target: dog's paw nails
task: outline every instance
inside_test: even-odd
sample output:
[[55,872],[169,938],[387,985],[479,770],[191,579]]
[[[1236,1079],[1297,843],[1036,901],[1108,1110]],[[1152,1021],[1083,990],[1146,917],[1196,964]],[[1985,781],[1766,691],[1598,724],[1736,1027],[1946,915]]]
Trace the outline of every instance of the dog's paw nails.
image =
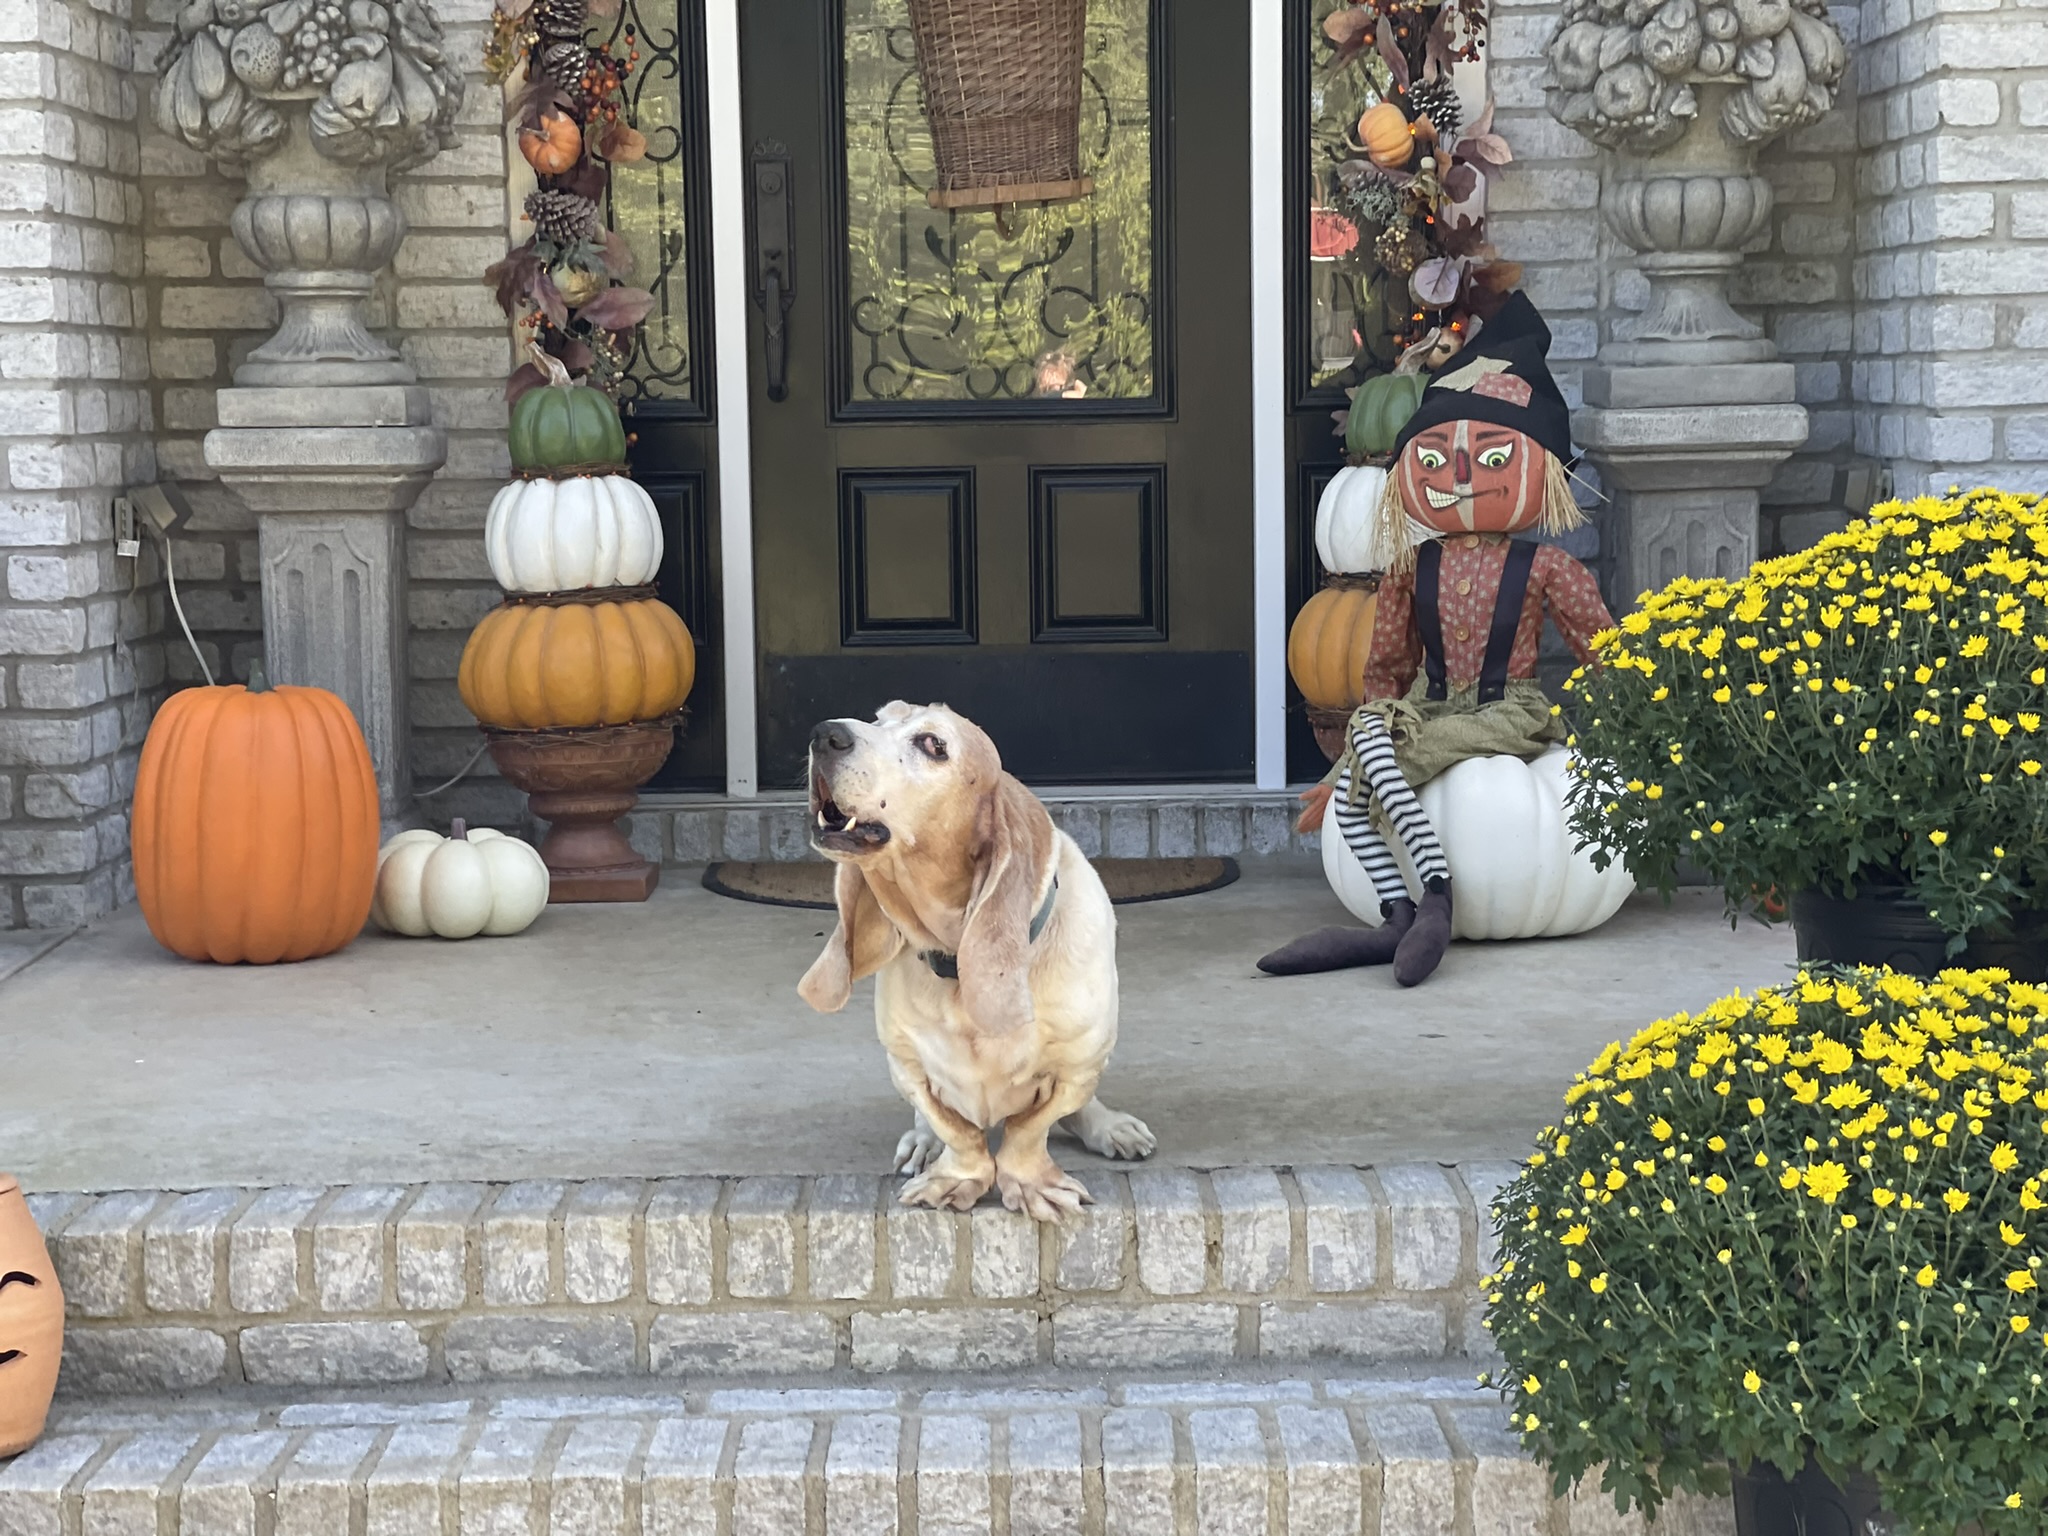
[[902,1136],[896,1149],[893,1164],[896,1173],[913,1176],[923,1173],[937,1158],[943,1150],[943,1143],[933,1134],[913,1128]]
[[1101,1144],[1093,1149],[1100,1155],[1122,1160],[1140,1160],[1151,1156],[1157,1149],[1157,1139],[1144,1122],[1129,1114],[1118,1114],[1103,1130]]
[[1068,1216],[1078,1214],[1082,1205],[1093,1203],[1093,1195],[1077,1180],[1056,1170],[1050,1177],[1030,1180],[998,1176],[1004,1204],[1008,1210],[1023,1213],[1040,1222],[1058,1222]]
[[905,1186],[899,1197],[899,1203],[908,1206],[924,1206],[938,1209],[971,1210],[989,1189],[989,1181],[940,1173],[927,1173]]

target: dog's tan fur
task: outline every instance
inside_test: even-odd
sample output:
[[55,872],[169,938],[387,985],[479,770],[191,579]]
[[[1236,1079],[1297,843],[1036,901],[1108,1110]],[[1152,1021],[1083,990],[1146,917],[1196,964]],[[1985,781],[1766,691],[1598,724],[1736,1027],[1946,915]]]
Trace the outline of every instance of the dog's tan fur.
[[[1043,805],[1003,767],[988,735],[948,708],[897,703],[884,706],[874,722],[828,721],[852,736],[852,750],[812,757],[812,837],[835,862],[836,929],[798,987],[805,1001],[824,1013],[844,1008],[854,982],[875,974],[877,1027],[895,1084],[917,1113],[897,1151],[898,1167],[915,1176],[902,1192],[903,1203],[967,1209],[995,1184],[1007,1206],[1046,1221],[1077,1209],[1089,1193],[1051,1159],[1047,1135],[1060,1122],[1101,1156],[1146,1157],[1156,1144],[1142,1121],[1105,1109],[1093,1095],[1118,1033],[1115,915],[1099,879],[1073,840],[1054,826]],[[826,804],[870,828],[887,827],[887,841],[873,848],[816,823]],[[957,956],[958,981],[941,978],[923,957],[931,951]],[[1058,886],[1049,919],[1034,943],[1029,929],[1056,874]],[[1001,1126],[1001,1150],[990,1154],[987,1132]]]

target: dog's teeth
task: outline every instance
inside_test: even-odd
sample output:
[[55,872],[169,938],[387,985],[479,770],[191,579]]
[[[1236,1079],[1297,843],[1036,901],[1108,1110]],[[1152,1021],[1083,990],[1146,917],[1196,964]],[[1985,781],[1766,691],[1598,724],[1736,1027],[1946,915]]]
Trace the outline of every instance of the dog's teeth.
[[829,826],[824,812],[821,808],[817,813],[817,823],[820,829],[825,829]]
[[842,830],[847,834],[851,834],[855,832],[857,827],[857,818],[850,814]]

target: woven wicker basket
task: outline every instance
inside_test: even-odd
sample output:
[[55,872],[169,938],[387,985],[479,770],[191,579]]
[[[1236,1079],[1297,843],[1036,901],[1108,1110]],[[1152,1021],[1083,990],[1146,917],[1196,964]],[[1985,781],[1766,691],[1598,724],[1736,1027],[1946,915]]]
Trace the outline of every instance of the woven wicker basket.
[[1064,201],[1087,195],[1094,185],[1080,170],[1079,123],[1087,0],[907,0],[926,112],[933,135],[938,178],[927,202],[938,208],[967,208]]

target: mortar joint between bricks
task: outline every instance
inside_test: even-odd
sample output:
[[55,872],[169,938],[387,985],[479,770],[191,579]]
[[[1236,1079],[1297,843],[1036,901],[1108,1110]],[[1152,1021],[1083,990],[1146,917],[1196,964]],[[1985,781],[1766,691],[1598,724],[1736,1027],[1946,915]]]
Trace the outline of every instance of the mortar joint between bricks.
[[213,1235],[211,1256],[213,1268],[212,1305],[209,1315],[217,1318],[233,1316],[233,1310],[229,1295],[231,1264],[231,1245],[233,1228],[260,1195],[260,1189],[251,1187],[241,1190],[241,1196],[232,1209],[221,1217]]
[[1300,1297],[1312,1294],[1313,1288],[1308,1247],[1306,1200],[1290,1168],[1276,1170],[1283,1198],[1287,1203],[1289,1214],[1289,1251],[1288,1274],[1275,1294],[1285,1297]]
[[1479,1211],[1476,1198],[1459,1169],[1454,1165],[1442,1165],[1452,1185],[1461,1210],[1461,1243],[1458,1273],[1453,1286],[1461,1290],[1476,1286],[1481,1278],[1478,1257],[1481,1227],[1485,1214]]
[[[729,1288],[728,1271],[730,1246],[728,1228],[728,1210],[737,1188],[736,1180],[721,1178],[709,1217],[709,1235],[712,1303],[735,1300]],[[725,1471],[722,1476],[729,1477],[731,1472]]]
[[[791,1281],[788,1299],[792,1305],[810,1296],[809,1253],[809,1218],[815,1182],[815,1177],[804,1177],[798,1180],[798,1195],[788,1217],[791,1247]],[[822,1460],[819,1471],[822,1487]]]

